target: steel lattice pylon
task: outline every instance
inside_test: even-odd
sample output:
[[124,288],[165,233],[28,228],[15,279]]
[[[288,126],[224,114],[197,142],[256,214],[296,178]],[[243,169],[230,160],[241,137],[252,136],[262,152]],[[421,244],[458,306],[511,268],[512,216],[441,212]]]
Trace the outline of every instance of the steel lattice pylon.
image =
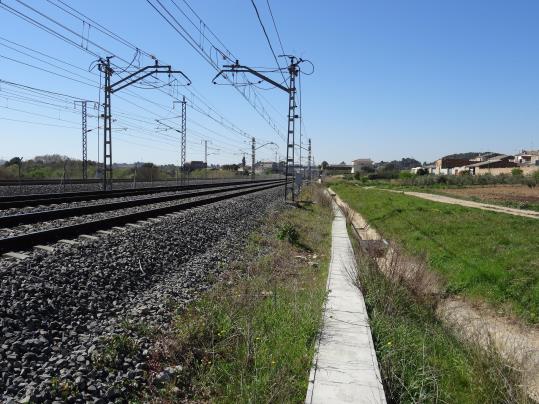
[[87,125],[87,101],[81,101],[82,117],[82,176],[85,181],[88,177],[88,171],[87,148],[87,132],[88,134]]
[[[285,177],[286,182],[285,191],[285,201],[295,201],[295,124],[297,116],[296,113],[296,87],[295,83],[298,72],[298,68],[294,58],[292,58],[289,68],[290,79],[289,88],[289,105],[288,120],[287,143],[287,151]],[[292,177],[292,181],[290,181],[290,177]]]
[[308,177],[309,181],[312,181],[312,153],[311,144],[311,140],[309,137],[308,142]]
[[103,191],[112,190],[112,127],[111,104],[111,78],[113,71],[110,66],[110,57],[107,57],[100,65],[100,69],[104,74],[104,89],[103,122]]
[[186,148],[186,101],[184,95],[182,102],[181,125],[181,149],[180,153],[181,162],[180,160],[182,173],[181,179],[183,184],[185,178]]

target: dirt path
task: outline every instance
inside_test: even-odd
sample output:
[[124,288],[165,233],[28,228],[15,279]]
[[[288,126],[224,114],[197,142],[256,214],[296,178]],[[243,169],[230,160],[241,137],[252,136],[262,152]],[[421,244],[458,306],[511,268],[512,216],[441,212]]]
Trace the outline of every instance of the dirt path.
[[[490,204],[483,203],[459,199],[441,195],[418,192],[406,191],[386,190],[386,191],[398,193],[406,195],[413,196],[432,201],[469,207],[492,211],[496,212],[537,219],[539,219],[539,212],[527,210],[512,208]],[[375,189],[381,189],[380,187]]]
[[[458,296],[442,297],[441,294],[436,306],[437,317],[446,324],[457,334],[462,338],[472,343],[478,343],[487,350],[494,348],[505,361],[516,367],[522,372],[523,380],[523,387],[532,399],[539,402],[539,328],[520,324],[517,320],[498,315],[490,307],[479,307]],[[349,220],[355,228],[358,236],[363,240],[380,240],[381,236],[359,213],[353,210],[332,191],[330,191],[336,202],[346,214]],[[426,286],[422,288],[426,294],[436,293],[439,289],[434,276],[426,281]],[[390,247],[384,256],[377,259],[380,268],[384,273],[384,269],[391,261],[392,250]],[[438,201],[436,195],[407,192],[405,194],[418,194],[413,196],[425,197],[430,200]],[[465,206],[462,202],[467,203],[482,204],[450,198],[440,197],[455,201],[446,203],[456,203]],[[414,272],[413,268],[400,266],[398,270]]]

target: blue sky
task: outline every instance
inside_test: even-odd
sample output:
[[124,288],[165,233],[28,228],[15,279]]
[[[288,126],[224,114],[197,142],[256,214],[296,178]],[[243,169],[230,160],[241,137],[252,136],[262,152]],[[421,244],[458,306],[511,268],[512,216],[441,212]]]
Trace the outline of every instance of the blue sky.
[[[340,162],[362,157],[384,160],[414,157],[421,161],[431,161],[442,155],[457,152],[489,150],[510,153],[522,148],[539,147],[539,51],[537,43],[539,36],[539,1],[384,1],[298,1],[270,0],[286,52],[311,60],[316,66],[315,74],[302,78],[305,137],[311,137],[316,161]],[[194,87],[219,113],[251,136],[280,143],[279,153],[284,154],[284,142],[232,87],[210,84],[215,72],[144,0],[90,1],[66,1],[70,5],[136,45],[186,73],[193,82]],[[44,32],[0,8],[0,79],[93,100],[99,99],[99,76],[88,70],[95,57]],[[7,85],[0,83],[0,158],[56,153],[80,157],[80,111],[73,108],[58,109],[53,106],[25,102]],[[154,118],[167,118],[174,124],[178,111],[169,97],[154,90],[132,89],[134,96],[141,95],[157,105],[123,94],[113,95],[112,110],[126,117],[116,116],[113,150],[114,162],[146,161],[179,163],[179,146],[176,133],[155,132]],[[191,5],[228,48],[246,65],[275,67],[275,63],[249,0],[191,0]],[[188,110],[188,160],[203,159],[202,138],[211,140],[209,162],[239,161],[241,150],[249,151],[245,138],[195,111]],[[8,40],[62,60],[55,65],[80,73],[84,82],[94,82],[94,87],[10,61],[6,57],[41,66],[57,73],[66,73],[6,47],[21,49]],[[62,12],[49,1],[22,1],[79,33],[84,28],[79,21]],[[266,107],[285,133],[287,95],[277,90],[260,91],[272,106]],[[89,38],[128,61],[134,57],[133,51],[90,28]],[[279,48],[265,0],[256,0],[263,21],[275,47]],[[97,132],[89,133],[89,158],[98,158]],[[16,0],[4,0],[4,4],[37,18],[34,12]],[[265,147],[259,150],[259,158],[268,159],[276,155],[273,148]],[[88,126],[97,127],[96,118],[92,116]],[[145,109],[131,105],[129,98]]]

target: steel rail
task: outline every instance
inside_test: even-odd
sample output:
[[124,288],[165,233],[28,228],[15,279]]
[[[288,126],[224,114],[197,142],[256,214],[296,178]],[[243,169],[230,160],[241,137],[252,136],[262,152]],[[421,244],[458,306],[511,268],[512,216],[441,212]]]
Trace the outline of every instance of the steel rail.
[[[9,228],[24,224],[34,224],[47,221],[104,212],[113,211],[134,207],[185,199],[193,197],[203,196],[256,186],[262,187],[268,184],[266,183],[250,184],[241,184],[230,187],[230,186],[214,188],[207,190],[187,192],[179,194],[175,194],[162,196],[152,196],[146,198],[89,205],[66,208],[46,210],[37,212],[21,213],[12,215],[0,216],[0,228]],[[274,183],[284,184],[284,181],[275,181]]]
[[[135,189],[106,191],[87,191],[64,193],[40,194],[21,195],[0,197],[0,209],[6,209],[24,207],[36,206],[44,204],[54,204],[74,202],[88,200],[95,200],[119,197],[152,194],[156,193],[219,187],[253,183],[251,180],[247,181],[238,181],[215,183],[194,184],[188,185],[152,187]],[[270,183],[279,179],[264,180],[256,181],[258,183]]]
[[76,224],[33,232],[21,235],[0,239],[0,253],[15,251],[27,250],[36,245],[54,242],[64,238],[71,238],[82,234],[94,232],[101,230],[109,229],[114,226],[119,226],[162,215],[186,210],[241,196],[282,186],[282,184],[267,184],[251,187],[236,192],[213,196],[170,206],[163,207],[142,211]]

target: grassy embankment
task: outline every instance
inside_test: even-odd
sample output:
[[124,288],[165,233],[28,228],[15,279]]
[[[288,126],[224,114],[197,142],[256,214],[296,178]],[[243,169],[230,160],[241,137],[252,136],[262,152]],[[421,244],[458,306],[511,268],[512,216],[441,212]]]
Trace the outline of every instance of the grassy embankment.
[[[228,269],[225,281],[219,283],[198,301],[178,314],[173,326],[173,332],[162,345],[163,349],[152,360],[156,369],[180,365],[184,368],[169,383],[153,385],[148,395],[171,401],[191,400],[221,402],[304,402],[316,336],[320,325],[331,243],[331,211],[320,195],[312,195],[317,204],[303,204],[300,209],[291,209],[274,214],[251,236],[241,259]],[[302,195],[303,200],[311,198],[309,191]]]
[[485,352],[477,347],[471,346],[458,340],[436,318],[433,308],[429,302],[414,294],[397,279],[393,279],[380,271],[373,260],[359,252],[358,245],[354,243],[358,258],[359,280],[369,314],[372,333],[379,364],[388,402],[393,403],[495,403],[526,402],[526,397],[517,387],[519,382],[518,375],[502,364],[494,352]]
[[340,183],[331,186],[351,207],[359,212],[387,238],[401,244],[407,253],[426,258],[429,267],[443,277],[447,293],[460,294],[488,302],[506,313],[514,313],[530,323],[535,324],[539,322],[539,243],[539,224],[537,220],[434,202],[374,189],[365,189],[351,185]]

